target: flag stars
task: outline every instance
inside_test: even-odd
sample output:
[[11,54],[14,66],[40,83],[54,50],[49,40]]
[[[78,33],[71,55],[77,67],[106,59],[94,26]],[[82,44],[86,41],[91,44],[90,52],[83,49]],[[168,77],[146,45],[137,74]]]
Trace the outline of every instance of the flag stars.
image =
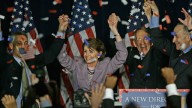
[[23,5],[20,5],[20,8],[23,8]]
[[13,4],[18,5],[18,2],[17,1]]
[[29,26],[32,27],[32,23],[29,23]]
[[77,11],[80,12],[80,9],[78,7]]
[[84,18],[79,19],[82,21],[84,21]]
[[25,10],[28,11],[28,8],[26,6]]
[[33,17],[30,17],[30,20],[33,20]]
[[142,10],[141,14],[144,15],[144,12]]
[[78,18],[78,15],[76,13],[75,18]]
[[91,15],[89,13],[88,17],[91,18]]
[[17,28],[19,28],[19,25],[17,24],[14,26]]
[[74,26],[76,23],[74,20],[73,22]]
[[25,31],[25,28],[24,27],[20,28],[23,30],[21,31]]
[[88,24],[90,24],[90,21],[85,22]]
[[137,15],[134,17],[137,19],[140,17]]
[[79,5],[82,5],[82,2],[79,2]]
[[71,30],[74,31],[76,29],[72,27]]
[[27,0],[26,3],[27,4],[29,4],[29,1]]
[[79,24],[79,28],[82,28],[82,24]]
[[85,5],[84,8],[88,8],[88,5]]
[[137,25],[137,22],[132,23],[135,25]]
[[23,12],[19,11],[19,15],[22,15],[22,13]]
[[131,19],[129,19],[128,22],[131,22]]
[[16,11],[15,7],[13,11],[16,12],[17,10]]
[[189,8],[188,13],[191,13],[191,9],[190,10]]
[[141,2],[137,3],[140,5],[138,6],[141,6]]
[[81,13],[84,15],[86,15],[86,12],[84,11]]

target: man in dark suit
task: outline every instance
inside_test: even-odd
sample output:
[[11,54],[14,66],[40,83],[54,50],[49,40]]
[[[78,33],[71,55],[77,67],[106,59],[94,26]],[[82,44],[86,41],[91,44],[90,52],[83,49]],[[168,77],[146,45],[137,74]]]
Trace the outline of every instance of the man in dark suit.
[[[148,33],[151,31],[143,28],[139,28],[141,29],[137,29],[134,34],[134,38],[133,43],[135,47],[127,47],[128,53],[127,59],[125,63],[126,64],[128,65],[130,73],[130,83],[129,88],[149,88],[147,89],[154,88],[165,88],[166,83],[161,75],[161,68],[168,65],[167,58],[167,56],[162,53],[159,49],[155,48],[152,43],[150,37],[150,35],[153,35],[153,32],[152,34]],[[158,10],[155,14],[159,14]],[[112,37],[112,35],[109,36]]]
[[155,26],[152,26],[150,25],[152,37],[152,41],[155,47],[159,48],[162,52],[163,51],[170,57],[169,62],[169,66],[173,68],[174,70],[175,75],[177,75],[177,77],[175,81],[176,84],[179,89],[185,89],[190,87],[189,79],[187,78],[187,74],[191,73],[192,67],[192,48],[190,34],[191,36],[190,32],[192,31],[192,24],[190,15],[183,9],[182,10],[185,16],[185,20],[179,19],[181,23],[177,24],[175,28],[174,27],[174,32],[172,32],[173,37],[174,35],[173,42],[172,44],[170,41],[163,38],[162,35],[161,31],[159,29],[159,16],[155,15],[156,14],[151,15],[151,10],[154,12],[158,11],[158,9],[156,5],[154,5],[154,1],[149,1],[145,3],[145,13],[148,17],[149,15],[148,20]]
[[[2,38],[2,35],[0,35],[0,49],[1,53],[0,58],[1,66],[5,67],[2,69],[1,76],[0,96],[2,104],[3,104],[5,108],[9,102],[6,101],[4,97],[11,96],[15,98],[17,103],[17,107],[20,108],[22,99],[28,86],[32,85],[38,82],[36,76],[32,73],[37,69],[42,68],[46,65],[52,62],[56,58],[60,51],[64,43],[64,31],[66,31],[68,24],[69,19],[67,15],[62,15],[58,18],[59,24],[58,31],[55,39],[53,43],[49,49],[42,53],[38,55],[32,56],[34,55],[30,55],[30,59],[26,60],[25,61],[24,55],[28,54],[27,51],[28,53],[30,47],[28,44],[28,38],[26,34],[21,32],[14,33],[10,40],[8,46],[9,53],[6,53],[6,47],[5,43]],[[1,30],[0,34],[2,34]],[[25,80],[24,82],[24,78],[25,76]],[[23,87],[27,86],[26,87],[26,88]],[[2,106],[0,106],[0,107],[4,107]]]
[[[127,64],[129,68],[130,74],[130,84],[129,88],[149,88],[147,89],[154,88],[165,88],[166,83],[161,75],[161,73],[160,69],[168,64],[166,59],[167,57],[161,52],[156,48],[153,45],[149,39],[150,34],[148,34],[148,32],[142,29],[137,29],[135,32],[135,38],[133,42],[133,44],[134,42],[136,47],[128,47],[127,49],[129,53],[126,61],[125,64]],[[152,33],[151,35],[153,35]]]

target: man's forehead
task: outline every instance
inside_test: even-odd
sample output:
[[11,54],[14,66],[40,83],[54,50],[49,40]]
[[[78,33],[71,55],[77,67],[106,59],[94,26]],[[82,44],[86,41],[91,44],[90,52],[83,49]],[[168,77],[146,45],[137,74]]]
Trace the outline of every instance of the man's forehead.
[[16,38],[16,40],[24,41],[28,41],[26,36],[24,35],[17,35]]
[[144,36],[148,34],[147,32],[143,30],[139,30],[136,34],[136,36]]
[[181,30],[175,29],[174,31],[177,36],[182,34],[183,32],[183,30],[179,29]]

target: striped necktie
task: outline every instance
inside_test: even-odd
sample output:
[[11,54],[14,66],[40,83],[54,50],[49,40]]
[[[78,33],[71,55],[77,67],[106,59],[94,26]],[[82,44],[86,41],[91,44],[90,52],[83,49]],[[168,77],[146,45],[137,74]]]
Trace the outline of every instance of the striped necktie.
[[26,71],[26,66],[27,66],[24,61],[21,62],[22,70],[22,94],[24,97],[25,92],[27,89],[29,85],[29,83]]

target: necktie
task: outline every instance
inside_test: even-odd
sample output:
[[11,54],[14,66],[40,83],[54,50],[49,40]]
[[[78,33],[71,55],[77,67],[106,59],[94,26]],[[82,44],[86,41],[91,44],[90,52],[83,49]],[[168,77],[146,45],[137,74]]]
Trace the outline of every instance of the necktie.
[[26,72],[26,66],[27,66],[24,61],[21,62],[22,68],[22,91],[23,97],[25,95],[25,91],[26,91],[29,85],[29,84]]

